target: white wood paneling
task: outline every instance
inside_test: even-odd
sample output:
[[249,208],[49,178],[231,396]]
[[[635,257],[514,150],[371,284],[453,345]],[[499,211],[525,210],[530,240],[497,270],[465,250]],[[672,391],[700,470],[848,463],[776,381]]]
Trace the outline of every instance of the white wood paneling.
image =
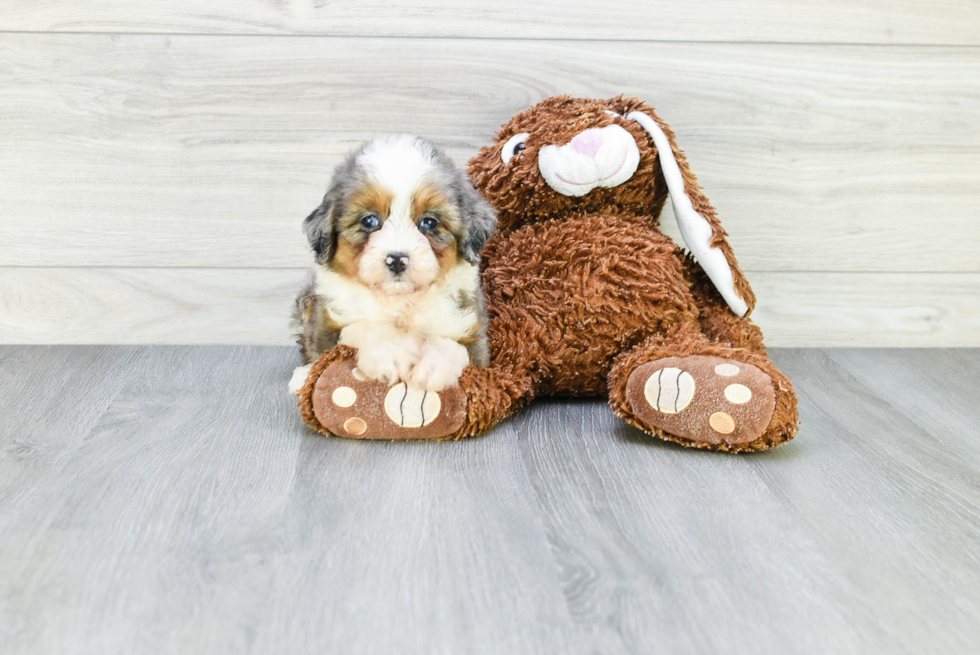
[[[304,279],[304,269],[220,269],[34,268],[0,268],[0,343],[201,343],[285,344],[291,341],[288,322],[292,299]],[[980,274],[824,273],[749,272],[749,276],[760,300],[754,317],[765,332],[769,346],[976,346],[980,329]]]
[[980,168],[980,52],[977,48],[851,47],[726,44],[672,44],[424,39],[344,39],[7,34],[0,43],[0,266],[60,266],[293,267],[308,262],[299,221],[317,204],[335,163],[355,143],[383,131],[413,131],[441,141],[461,164],[513,113],[557,92],[602,97],[623,93],[650,99],[672,125],[729,231],[743,267],[751,270],[980,272],[980,223],[976,222]]
[[414,0],[350,2],[247,0],[102,0],[97,2],[8,0],[0,14],[0,30],[25,31],[198,33],[219,34],[307,34],[341,36],[385,36],[615,40],[716,41],[980,45],[980,5],[970,0],[947,0],[940,3],[917,0],[825,0],[821,2],[790,0],[666,0],[626,3],[574,0],[504,0],[496,2],[462,2],[458,0]]
[[289,318],[294,297],[304,279],[304,271],[284,269],[78,268],[16,268],[0,268],[0,343],[100,343],[123,344],[160,343],[165,344],[200,343],[289,344]]
[[923,274],[897,273],[787,273],[749,272],[748,276],[759,299],[753,318],[763,329],[768,346],[858,347],[980,347],[980,273],[955,274],[947,273]]
[[[299,222],[319,200],[333,167],[352,146],[379,133],[405,130],[440,141],[462,165],[510,115],[550,95],[635,95],[651,101],[672,125],[718,211],[761,300],[755,316],[773,346],[884,345],[905,346],[980,345],[980,38],[980,4],[966,0],[930,3],[909,0],[794,2],[787,0],[672,0],[615,6],[595,1],[466,3],[456,0],[337,3],[260,0],[106,0],[96,3],[8,1],[0,10],[0,343],[288,343],[289,306],[309,258]],[[664,230],[677,236],[667,209]]]

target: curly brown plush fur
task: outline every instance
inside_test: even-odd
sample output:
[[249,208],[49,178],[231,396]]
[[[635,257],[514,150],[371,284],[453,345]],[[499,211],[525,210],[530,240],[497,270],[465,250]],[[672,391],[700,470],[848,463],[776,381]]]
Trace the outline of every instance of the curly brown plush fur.
[[[469,172],[474,184],[499,213],[499,230],[485,248],[482,271],[489,321],[490,366],[484,369],[468,368],[453,393],[465,395],[466,420],[453,434],[438,434],[420,426],[417,438],[459,438],[482,433],[537,396],[608,396],[613,412],[650,435],[695,447],[733,452],[765,450],[793,438],[797,428],[796,397],[790,382],[768,359],[760,330],[748,318],[735,315],[699,264],[659,231],[659,217],[668,194],[659,153],[648,131],[624,115],[639,111],[654,119],[668,139],[692,205],[711,227],[710,244],[727,259],[734,289],[751,311],[756,299],[727,242],[726,234],[668,128],[649,105],[635,99],[594,100],[553,97],[515,116],[498,132],[494,145],[483,148],[470,162]],[[556,192],[539,169],[538,153],[547,145],[564,146],[585,130],[611,125],[626,129],[639,147],[640,159],[633,176],[616,187],[593,189],[579,198]],[[528,133],[524,149],[505,162],[501,151],[512,136]],[[307,393],[301,400],[306,420],[318,428],[312,414]],[[323,366],[316,365],[303,392],[310,391]],[[350,355],[331,351],[323,359]]]

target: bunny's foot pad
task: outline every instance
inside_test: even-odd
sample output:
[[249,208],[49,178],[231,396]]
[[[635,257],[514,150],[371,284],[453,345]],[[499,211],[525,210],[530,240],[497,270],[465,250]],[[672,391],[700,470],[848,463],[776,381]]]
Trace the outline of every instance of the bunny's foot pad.
[[400,382],[392,386],[365,377],[357,368],[353,358],[346,358],[329,364],[320,375],[313,389],[312,406],[315,417],[331,434],[348,438],[382,440],[411,440],[442,439],[454,434],[461,426],[466,418],[466,395],[459,387],[452,387],[439,392],[425,391]]
[[667,357],[643,364],[630,374],[626,389],[626,397],[635,416],[642,422],[656,429],[695,443],[736,446],[757,440],[767,429],[775,409],[775,392],[772,378],[753,365],[716,356],[694,355],[685,357]]

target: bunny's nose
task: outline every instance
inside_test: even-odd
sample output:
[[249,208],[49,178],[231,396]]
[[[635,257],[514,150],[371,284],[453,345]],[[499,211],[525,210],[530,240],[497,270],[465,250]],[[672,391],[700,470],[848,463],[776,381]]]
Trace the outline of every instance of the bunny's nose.
[[604,140],[601,130],[597,128],[590,128],[576,135],[571,142],[571,145],[575,151],[593,158],[602,146]]

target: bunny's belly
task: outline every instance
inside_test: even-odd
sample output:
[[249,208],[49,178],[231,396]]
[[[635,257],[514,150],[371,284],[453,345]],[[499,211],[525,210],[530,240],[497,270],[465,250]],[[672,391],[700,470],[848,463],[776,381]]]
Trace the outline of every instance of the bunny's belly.
[[606,392],[606,375],[616,355],[671,324],[698,320],[699,311],[689,291],[682,250],[649,223],[612,216],[593,215],[538,223],[494,237],[485,251],[486,264],[483,276],[489,319],[488,333],[494,365],[531,370],[540,394],[569,395],[600,395]]

